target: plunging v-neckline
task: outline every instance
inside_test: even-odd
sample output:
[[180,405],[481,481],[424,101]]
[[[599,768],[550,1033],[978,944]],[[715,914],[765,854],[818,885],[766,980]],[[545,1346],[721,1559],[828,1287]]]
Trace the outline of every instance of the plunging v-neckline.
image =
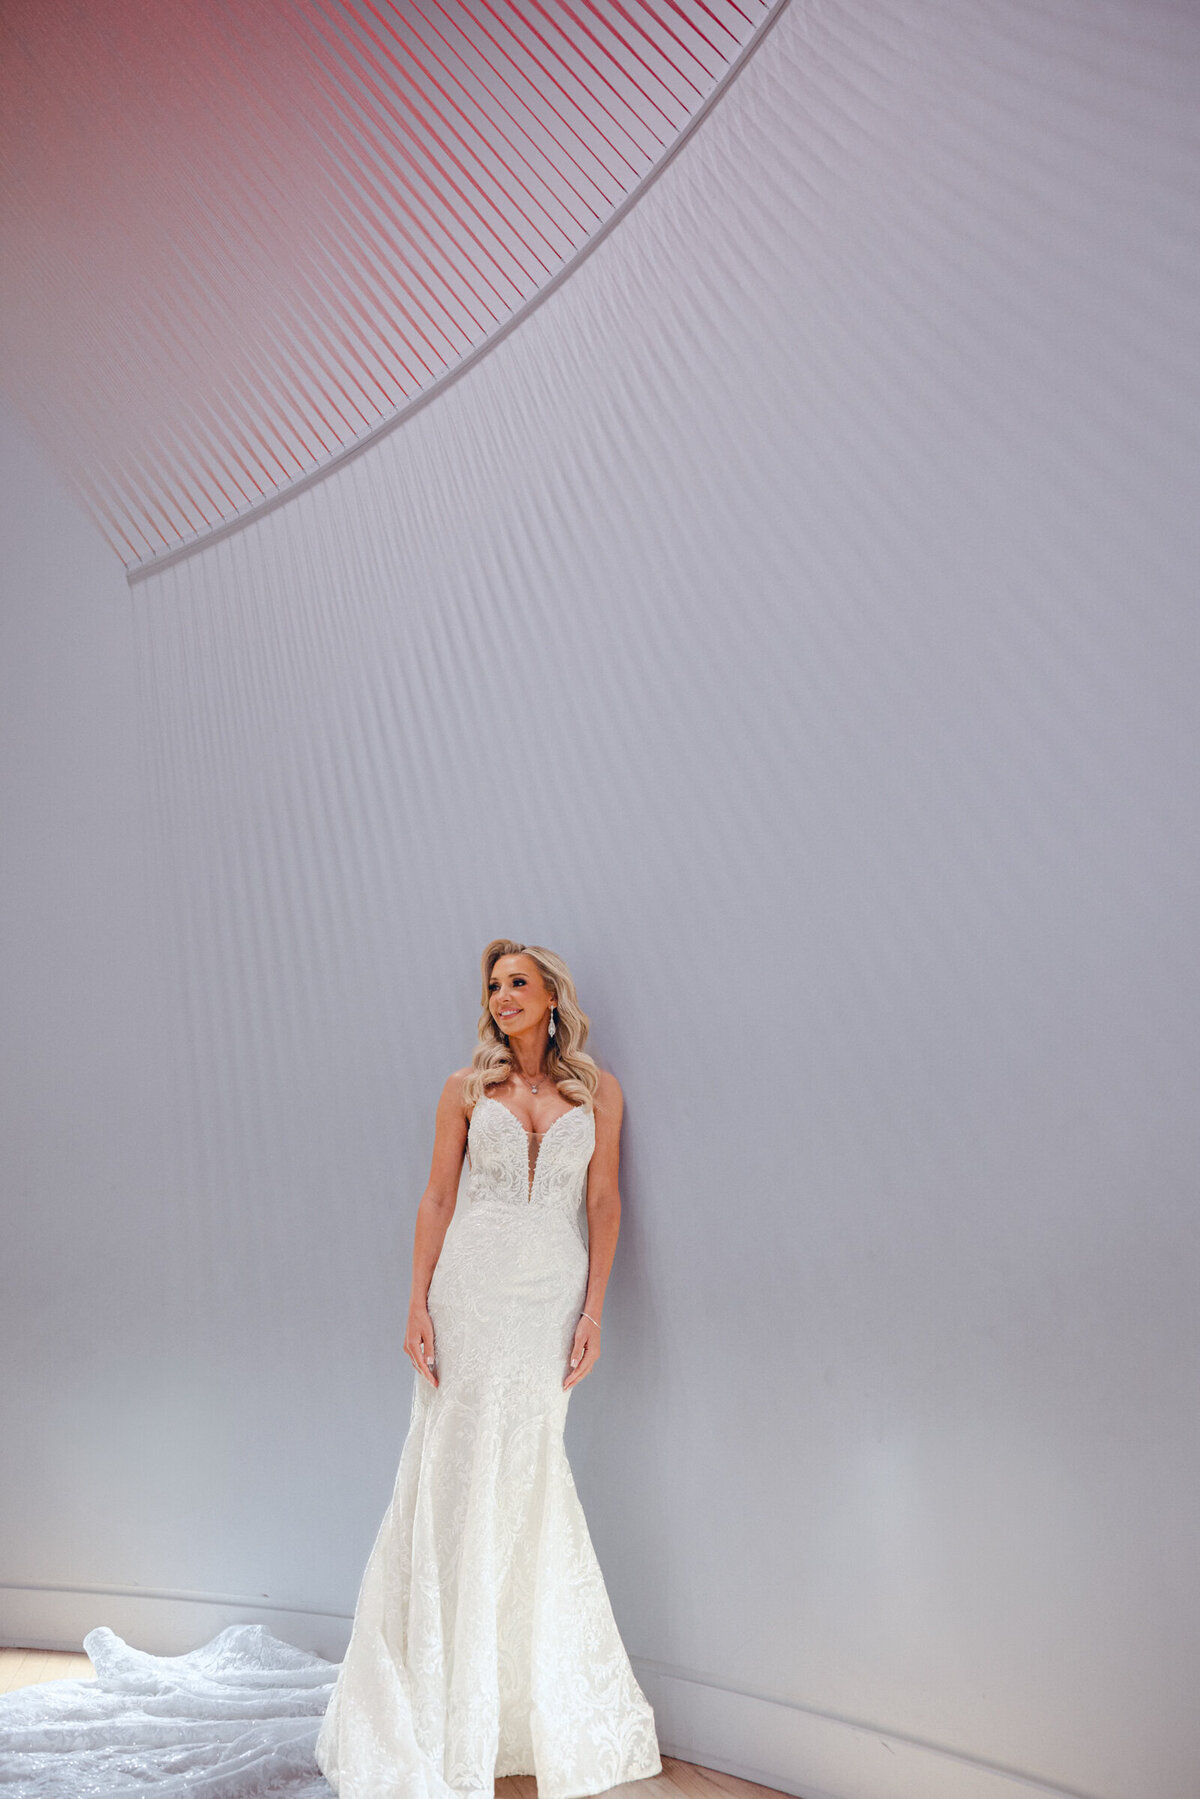
[[526,1137],[540,1137],[545,1138],[549,1133],[561,1120],[582,1109],[579,1105],[572,1105],[568,1111],[558,1115],[544,1131],[540,1132],[532,1131],[521,1125],[520,1120],[514,1112],[501,1101],[493,1095],[483,1095],[484,1099],[489,1100],[507,1113]]
[[[558,1123],[572,1114],[584,1109],[577,1104],[555,1118],[543,1132],[535,1132],[524,1127],[515,1113],[494,1095],[484,1095],[483,1100],[489,1100],[507,1114],[524,1136],[529,1157],[529,1174],[527,1194],[527,1201],[531,1202],[534,1188],[537,1167],[540,1160],[545,1141]],[[533,1146],[537,1139],[541,1140],[535,1151]]]

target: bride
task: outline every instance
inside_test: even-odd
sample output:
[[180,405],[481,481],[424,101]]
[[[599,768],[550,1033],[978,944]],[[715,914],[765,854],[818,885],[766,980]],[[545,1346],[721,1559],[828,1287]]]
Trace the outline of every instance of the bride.
[[[570,1394],[597,1364],[604,1299],[619,1228],[618,1159],[622,1090],[584,1049],[589,1024],[564,961],[549,950],[498,938],[484,950],[480,1036],[471,1064],[448,1078],[438,1106],[431,1178],[418,1206],[406,1351],[416,1370],[410,1423],[393,1495],[362,1578],[348,1651],[341,1668],[275,1638],[260,1625],[232,1625],[189,1655],[159,1657],[134,1649],[105,1626],[84,1637],[97,1679],[55,1682],[0,1696],[0,1794],[5,1799],[59,1799],[83,1794],[130,1799],[152,1785],[159,1799],[328,1799],[330,1785],[341,1799],[491,1799],[496,1776],[536,1774],[539,1799],[574,1799],[662,1771],[654,1719],[622,1645],[565,1454],[563,1432]],[[465,1213],[454,1217],[464,1151],[468,1167]]]
[[[548,949],[496,938],[483,953],[480,1035],[471,1065],[448,1077],[438,1104],[431,1177],[418,1207],[405,1349],[417,1370],[410,1425],[392,1498],[364,1573],[349,1646],[317,1742],[317,1763],[341,1799],[490,1799],[496,1776],[536,1773],[539,1799],[572,1799],[662,1771],[653,1718],[621,1642],[566,1457],[562,1434],[571,1391],[593,1369],[600,1353],[603,1303],[619,1230],[618,1143],[623,1100],[619,1083],[584,1050],[589,1025],[565,962]],[[450,1230],[464,1150],[468,1159],[467,1213]]]

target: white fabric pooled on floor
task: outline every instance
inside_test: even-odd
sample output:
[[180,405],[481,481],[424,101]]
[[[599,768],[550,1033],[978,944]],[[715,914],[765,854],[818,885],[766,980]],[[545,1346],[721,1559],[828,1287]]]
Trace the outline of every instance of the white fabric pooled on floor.
[[118,1799],[152,1789],[158,1799],[328,1799],[331,1789],[315,1767],[314,1750],[318,1728],[333,1689],[338,1666],[284,1643],[258,1625],[234,1625],[188,1655],[156,1656],[132,1648],[106,1626],[91,1631],[83,1641],[97,1671],[97,1679],[48,1682],[0,1696],[0,1791],[6,1799]]

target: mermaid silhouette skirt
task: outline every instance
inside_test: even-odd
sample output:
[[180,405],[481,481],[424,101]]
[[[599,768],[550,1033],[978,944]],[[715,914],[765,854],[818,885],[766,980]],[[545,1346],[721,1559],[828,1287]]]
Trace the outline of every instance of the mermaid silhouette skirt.
[[582,1225],[584,1182],[594,1143],[594,1117],[581,1107],[553,1121],[530,1168],[532,1145],[518,1119],[499,1100],[484,1098],[471,1113],[468,1210],[449,1230],[427,1297],[436,1340],[438,1388],[415,1376],[411,1419],[392,1496],[362,1578],[350,1644],[319,1732],[316,1761],[340,1799],[492,1799],[496,1776],[534,1774],[540,1799],[574,1799],[662,1771],[654,1720],[623,1647],[566,1456],[563,1434],[570,1392],[561,1388],[586,1289],[588,1260]]

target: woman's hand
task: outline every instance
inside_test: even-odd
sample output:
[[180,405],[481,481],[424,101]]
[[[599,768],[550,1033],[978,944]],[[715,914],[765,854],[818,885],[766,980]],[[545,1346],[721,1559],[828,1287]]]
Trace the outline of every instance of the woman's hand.
[[414,1302],[410,1308],[404,1344],[404,1350],[416,1369],[436,1388],[439,1384],[434,1369],[436,1354],[432,1322],[427,1308]]
[[581,1317],[576,1328],[571,1354],[571,1371],[563,1383],[564,1389],[570,1388],[589,1373],[599,1358],[601,1328],[586,1317]]

